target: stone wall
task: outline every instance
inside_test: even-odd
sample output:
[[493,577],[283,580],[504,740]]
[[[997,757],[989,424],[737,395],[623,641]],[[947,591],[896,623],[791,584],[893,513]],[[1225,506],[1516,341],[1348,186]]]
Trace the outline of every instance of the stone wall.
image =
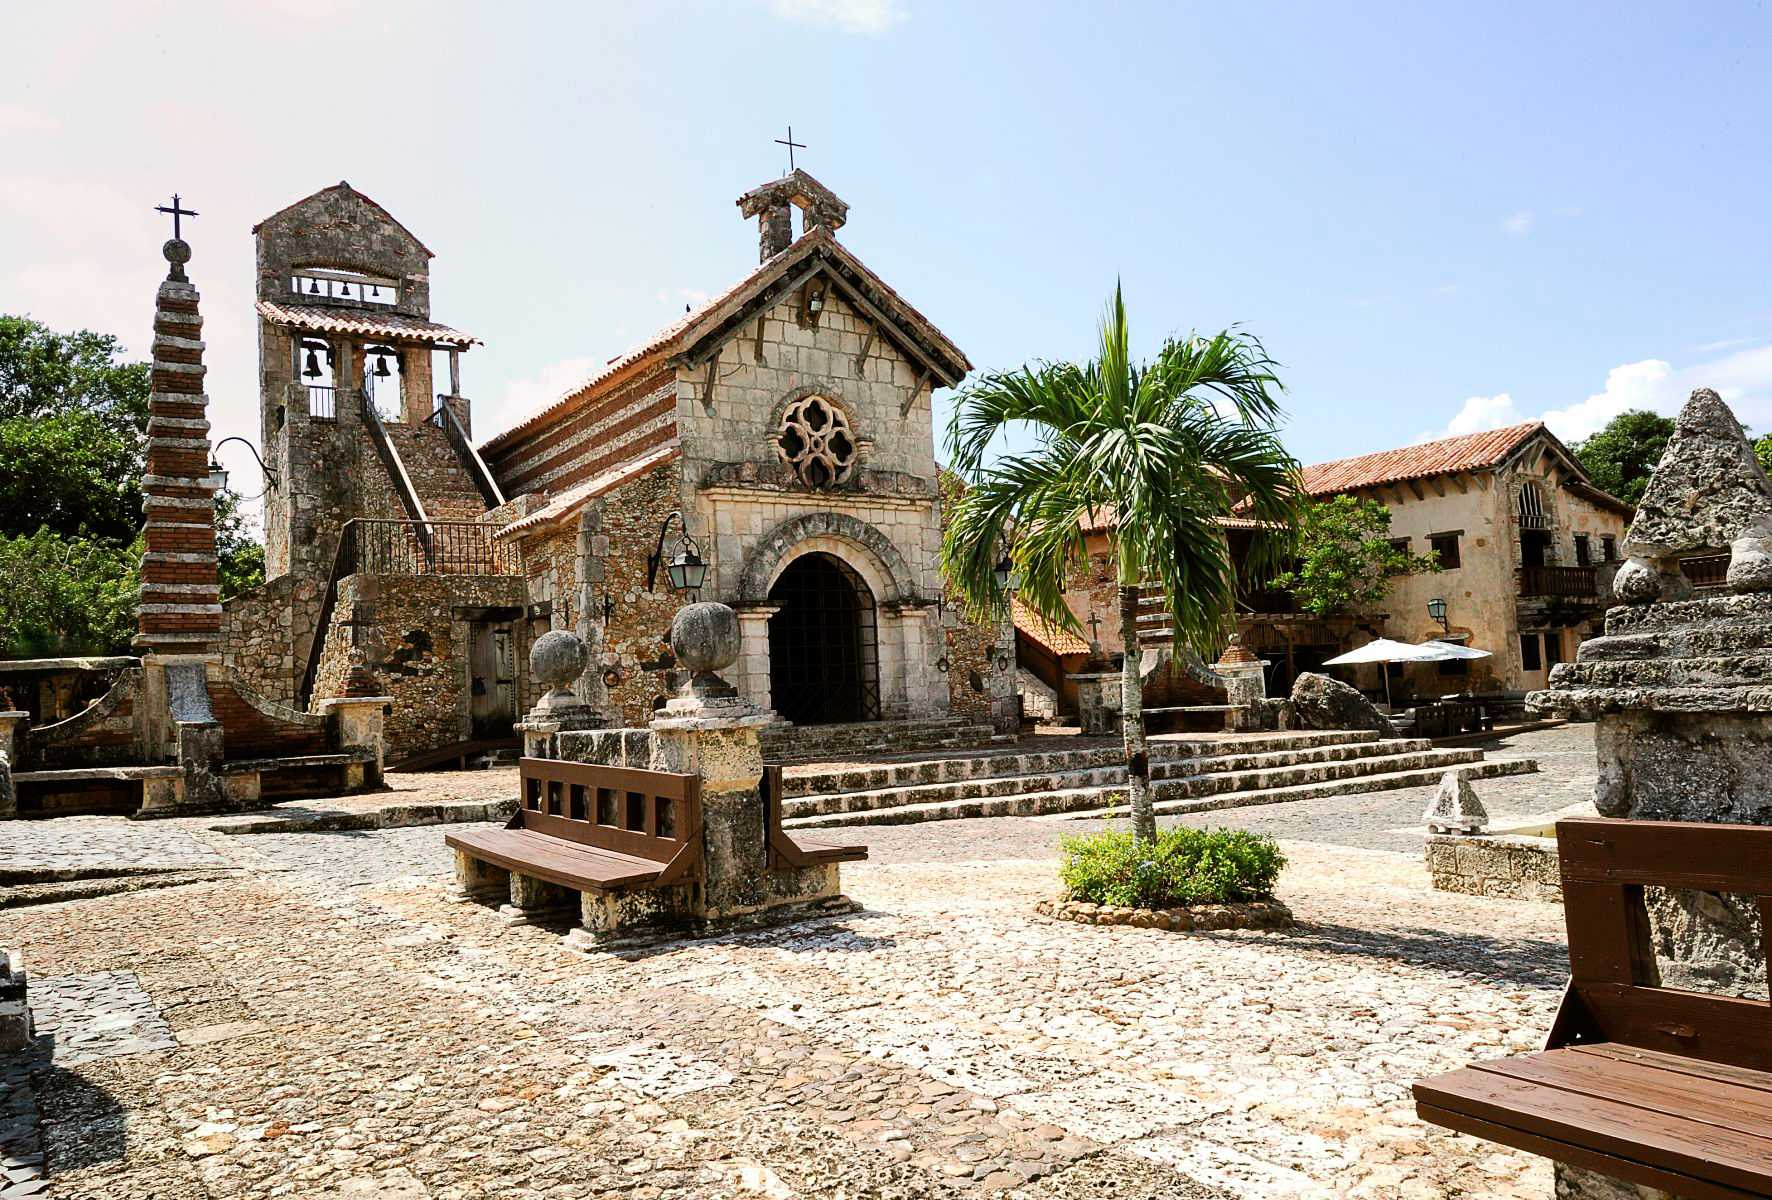
[[[444,430],[427,422],[413,423],[389,423],[386,427],[390,443],[394,446],[429,517],[438,521],[478,521],[486,515],[486,503],[476,488],[460,456]],[[393,499],[390,480],[389,498]]]
[[314,623],[319,617],[324,580],[285,574],[223,603],[222,644],[223,658],[256,692],[278,703],[294,704],[308,661]]
[[388,760],[392,761],[468,738],[470,732],[468,642],[471,610],[490,608],[515,610],[513,651],[519,699],[525,694],[531,628],[521,615],[528,594],[522,577],[352,575],[341,582],[314,690],[315,700],[345,694],[345,676],[349,667],[350,631],[342,623],[356,611],[365,622],[359,634],[368,666],[394,703],[385,725]]
[[1562,894],[1555,838],[1499,834],[1476,836],[1429,834],[1425,857],[1434,889],[1472,895],[1561,903]]

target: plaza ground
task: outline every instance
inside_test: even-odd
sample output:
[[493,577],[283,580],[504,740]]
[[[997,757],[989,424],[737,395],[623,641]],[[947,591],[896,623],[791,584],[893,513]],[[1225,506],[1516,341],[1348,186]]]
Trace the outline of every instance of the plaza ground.
[[[490,909],[445,900],[450,862],[439,827],[223,836],[207,822],[76,818],[0,826],[0,944],[24,949],[41,1026],[35,1094],[51,1179],[44,1195],[74,1198],[294,1197],[465,1200],[470,1197],[1545,1197],[1552,1186],[1545,1162],[1418,1123],[1407,1090],[1422,1075],[1539,1046],[1568,969],[1559,907],[1437,893],[1429,889],[1418,826],[1427,788],[1208,813],[1186,821],[1272,832],[1291,857],[1279,890],[1300,920],[1291,932],[1194,934],[1059,924],[1032,915],[1033,902],[1053,892],[1056,839],[1092,823],[1007,817],[843,830],[873,853],[843,875],[862,912],[781,930],[588,958],[565,949],[556,929],[504,926]],[[1589,725],[1520,733],[1500,748],[1537,757],[1543,773],[1485,781],[1479,791],[1497,817],[1550,812],[1586,798],[1596,771]],[[515,785],[509,772],[406,777],[414,802],[480,798]],[[23,1126],[17,1063],[10,1107],[0,1104],[0,1155]],[[82,887],[130,889],[47,904],[19,902]],[[89,879],[122,867],[187,874]]]

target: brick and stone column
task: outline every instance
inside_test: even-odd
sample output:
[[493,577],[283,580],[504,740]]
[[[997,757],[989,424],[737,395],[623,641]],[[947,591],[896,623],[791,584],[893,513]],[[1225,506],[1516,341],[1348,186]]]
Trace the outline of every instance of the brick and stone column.
[[[1729,408],[1709,389],[1694,392],[1645,491],[1624,548],[1629,559],[1616,578],[1622,604],[1607,613],[1604,636],[1582,643],[1576,661],[1554,668],[1550,689],[1527,697],[1535,712],[1595,720],[1599,774],[1594,803],[1602,817],[1772,825],[1772,695],[1765,687],[1762,649],[1772,636],[1772,486]],[[1759,918],[1754,898],[1669,888],[1646,898],[1651,941],[1662,986],[1731,995],[1764,994],[1765,980]],[[1666,1193],[1558,1163],[1555,1194],[1563,1200],[1664,1200]],[[1693,598],[1678,565],[1682,554],[1729,551],[1728,593]]]

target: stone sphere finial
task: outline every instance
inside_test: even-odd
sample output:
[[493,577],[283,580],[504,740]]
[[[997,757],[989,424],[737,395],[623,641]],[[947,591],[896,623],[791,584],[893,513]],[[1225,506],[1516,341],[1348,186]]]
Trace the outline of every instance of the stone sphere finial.
[[541,635],[530,648],[530,667],[532,676],[550,690],[540,703],[548,708],[577,702],[571,686],[585,671],[589,663],[589,652],[583,640],[576,634],[566,630],[552,630]]
[[191,261],[192,251],[190,245],[179,237],[166,240],[162,249],[163,255],[168,262],[180,266]]
[[679,609],[672,621],[669,638],[671,648],[680,664],[692,672],[689,690],[697,696],[734,695],[734,689],[716,673],[737,661],[741,643],[740,628],[736,612],[729,606],[715,602],[697,602]]

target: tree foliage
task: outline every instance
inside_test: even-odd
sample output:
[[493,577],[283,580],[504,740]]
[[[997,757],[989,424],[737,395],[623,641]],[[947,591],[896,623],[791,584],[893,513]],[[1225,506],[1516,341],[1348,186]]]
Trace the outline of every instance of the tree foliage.
[[[145,462],[149,365],[127,361],[116,337],[87,331],[63,334],[27,317],[0,316],[0,574],[0,656],[123,653],[132,634],[142,512],[140,480]],[[217,531],[223,598],[256,585],[263,580],[263,547],[250,535],[238,510],[238,496],[218,494]]]
[[1603,428],[1571,449],[1596,486],[1633,505],[1640,501],[1650,474],[1659,461],[1675,428],[1674,420],[1647,410],[1635,409],[1618,414]]
[[[1067,581],[1088,563],[1083,522],[1111,511],[1124,644],[1137,647],[1136,602],[1141,584],[1160,585],[1179,646],[1212,653],[1231,619],[1238,571],[1219,520],[1233,510],[1272,526],[1254,536],[1249,567],[1259,573],[1280,559],[1301,497],[1298,465],[1278,442],[1275,365],[1256,340],[1228,330],[1212,336],[1167,340],[1149,364],[1133,360],[1124,299],[1117,287],[1100,327],[1098,357],[1086,363],[1042,363],[984,375],[960,394],[946,437],[951,464],[969,486],[954,502],[943,538],[941,564],[951,586],[969,607],[1002,614],[1009,600],[995,573],[1005,552],[1019,581],[1018,599],[1056,627],[1082,632],[1064,597]],[[1156,831],[1150,804],[1136,651],[1123,664],[1122,713],[1135,837],[1148,842]],[[1000,434],[1030,426],[1038,439],[1034,451],[993,459],[989,451]]]
[[1387,507],[1378,501],[1339,494],[1327,500],[1311,500],[1304,506],[1294,566],[1274,579],[1275,585],[1292,592],[1301,610],[1319,616],[1364,611],[1383,600],[1392,577],[1441,570],[1435,554],[1417,555],[1392,544],[1389,534],[1392,517]]

